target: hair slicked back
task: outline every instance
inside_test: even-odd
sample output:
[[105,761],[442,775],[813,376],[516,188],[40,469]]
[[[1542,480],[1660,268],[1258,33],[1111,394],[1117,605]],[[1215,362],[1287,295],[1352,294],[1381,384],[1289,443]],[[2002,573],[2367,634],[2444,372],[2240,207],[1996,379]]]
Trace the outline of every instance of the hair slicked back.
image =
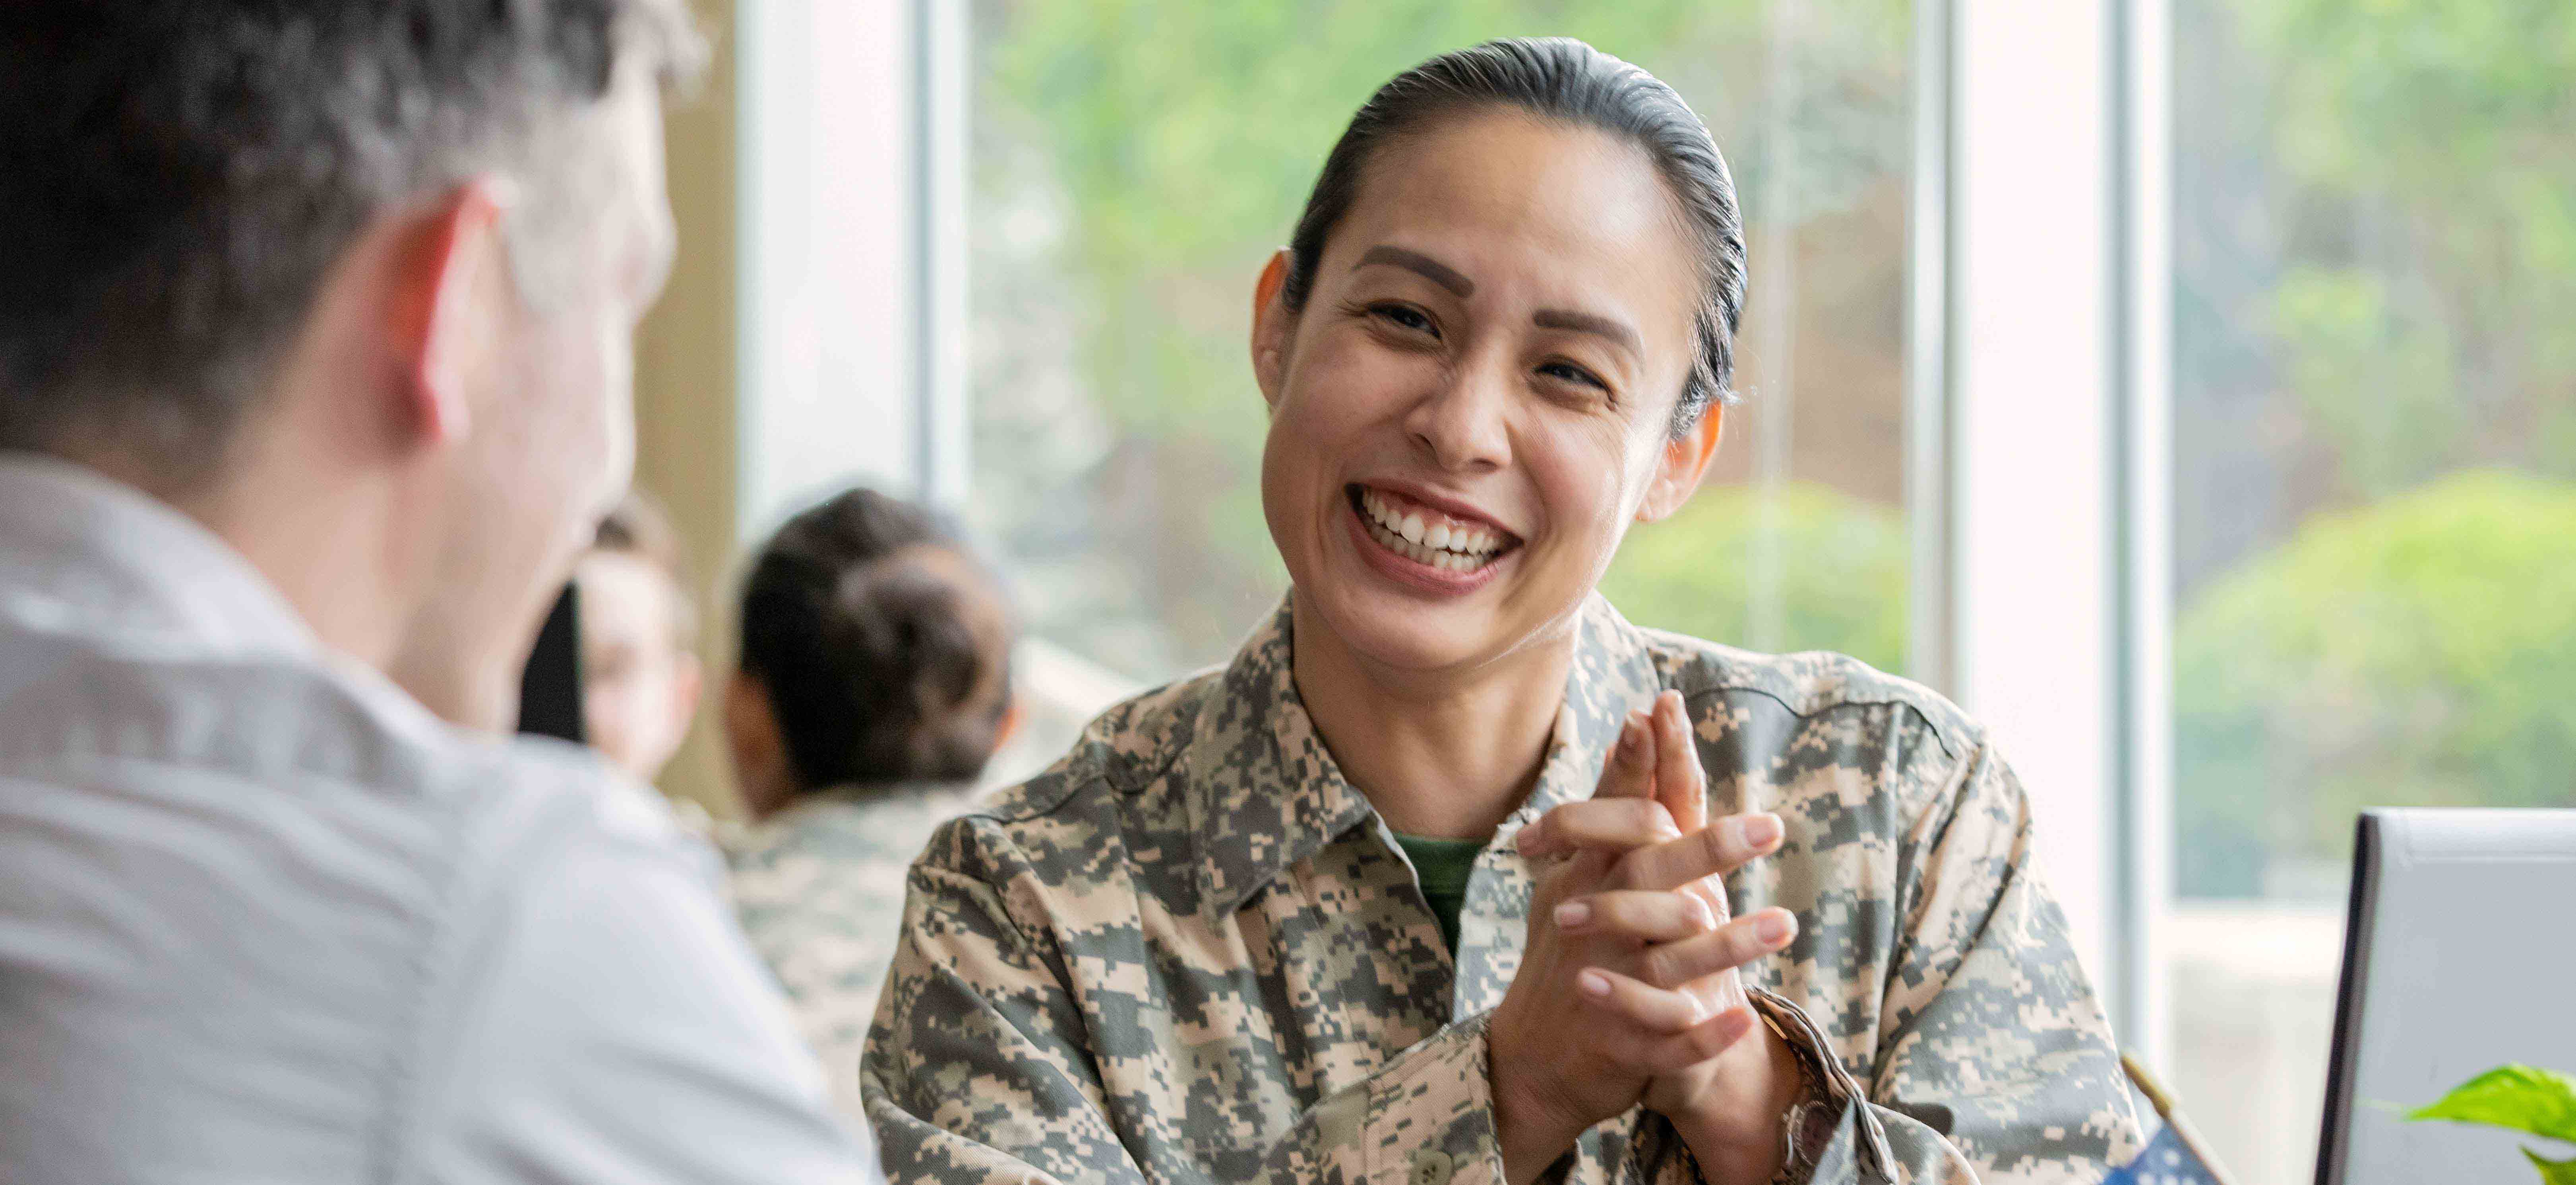
[[1501,39],[1433,57],[1387,81],[1363,104],[1329,154],[1295,228],[1283,298],[1290,311],[1302,311],[1332,232],[1356,202],[1366,170],[1403,138],[1428,131],[1442,120],[1499,108],[1619,136],[1651,157],[1697,247],[1703,298],[1694,318],[1695,357],[1671,421],[1676,435],[1696,422],[1711,402],[1731,402],[1734,343],[1746,291],[1746,245],[1732,174],[1706,126],[1676,91],[1644,70],[1571,38]]

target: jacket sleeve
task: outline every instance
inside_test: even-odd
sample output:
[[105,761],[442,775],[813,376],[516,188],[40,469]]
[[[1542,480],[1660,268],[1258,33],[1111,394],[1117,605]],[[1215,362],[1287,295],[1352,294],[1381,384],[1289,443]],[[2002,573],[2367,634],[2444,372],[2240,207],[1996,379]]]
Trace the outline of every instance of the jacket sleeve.
[[1134,1048],[1095,1048],[1094,1036],[1132,1022],[1134,1011],[1095,990],[1087,1008],[1067,987],[1063,951],[1046,925],[1023,926],[1012,914],[1010,894],[984,879],[924,862],[912,871],[905,929],[863,1061],[861,1089],[892,1182],[1141,1182],[1213,1178],[1254,1182],[1501,1182],[1501,1162],[1493,1131],[1482,1017],[1452,1025],[1282,1126],[1246,1115],[1229,1141],[1233,1163],[1203,1163],[1186,1152],[1169,1118],[1106,1092],[1097,1064],[1110,1058],[1165,1058],[1159,1073],[1186,1073],[1162,1042],[1139,1040]]
[[1901,1180],[1952,1183],[2099,1182],[2111,1166],[2127,1162],[2144,1143],[2105,1015],[2071,944],[2065,916],[2033,866],[2031,815],[2021,784],[1989,745],[1971,751],[1960,774],[1905,838],[1906,861],[1899,878],[1901,920],[1882,1006],[1874,1080],[1866,1085],[1873,1115],[1883,1126]]

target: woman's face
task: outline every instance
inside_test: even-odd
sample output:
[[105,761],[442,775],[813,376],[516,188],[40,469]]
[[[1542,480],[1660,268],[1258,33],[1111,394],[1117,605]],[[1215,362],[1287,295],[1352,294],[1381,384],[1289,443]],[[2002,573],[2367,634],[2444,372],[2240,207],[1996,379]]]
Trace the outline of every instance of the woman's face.
[[1630,521],[1670,514],[1694,488],[1716,444],[1716,416],[1677,442],[1668,427],[1693,359],[1692,317],[1699,298],[1694,249],[1674,202],[1644,151],[1606,134],[1502,112],[1471,116],[1383,145],[1322,254],[1305,308],[1291,315],[1277,296],[1285,258],[1275,258],[1256,297],[1254,364],[1272,414],[1262,467],[1266,519],[1305,609],[1361,656],[1390,667],[1423,672],[1472,668],[1559,633],[1605,571]]

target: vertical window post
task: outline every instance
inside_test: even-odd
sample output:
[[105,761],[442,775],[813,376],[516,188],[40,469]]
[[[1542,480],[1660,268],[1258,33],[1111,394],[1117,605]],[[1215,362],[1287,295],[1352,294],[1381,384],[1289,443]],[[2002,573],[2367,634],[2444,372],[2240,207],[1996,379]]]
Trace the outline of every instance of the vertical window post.
[[1954,0],[1950,8],[1951,171],[1945,229],[1950,241],[1948,519],[1952,529],[1948,690],[1989,727],[2030,794],[2048,878],[2066,910],[2079,953],[2120,1019],[2127,1006],[2119,969],[2120,833],[2116,747],[2120,706],[2114,298],[2116,282],[2113,90],[2106,67],[2118,0]]

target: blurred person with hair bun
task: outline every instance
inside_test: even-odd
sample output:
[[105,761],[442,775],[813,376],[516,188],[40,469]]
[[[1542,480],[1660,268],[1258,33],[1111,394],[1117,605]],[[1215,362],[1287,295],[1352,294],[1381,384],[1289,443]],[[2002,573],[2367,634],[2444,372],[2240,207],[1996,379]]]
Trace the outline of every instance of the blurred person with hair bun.
[[742,592],[740,665],[726,692],[725,731],[752,824],[727,838],[734,899],[745,931],[779,976],[845,1110],[856,1116],[858,1062],[901,925],[907,869],[937,826],[972,806],[975,781],[1015,724],[1009,659],[1014,633],[1005,600],[991,575],[940,518],[901,500],[861,487],[833,497],[791,518],[756,554]]

